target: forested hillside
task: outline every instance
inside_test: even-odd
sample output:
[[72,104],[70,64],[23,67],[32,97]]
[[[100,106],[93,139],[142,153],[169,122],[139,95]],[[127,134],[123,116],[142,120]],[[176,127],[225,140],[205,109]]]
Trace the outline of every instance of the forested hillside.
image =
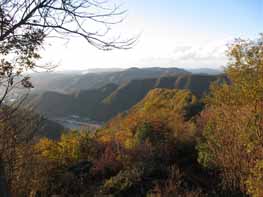
[[38,92],[53,91],[63,93],[69,93],[84,90],[97,89],[109,84],[113,83],[119,85],[123,83],[134,79],[138,79],[157,78],[163,76],[190,73],[184,69],[174,68],[162,68],[158,67],[142,68],[135,68],[124,69],[119,71],[108,69],[110,70],[102,71],[99,70],[83,72],[79,71],[71,72],[56,72],[54,73],[50,72],[32,73],[30,76],[34,85],[33,92]]
[[98,89],[81,91],[71,94],[65,94],[54,92],[45,92],[40,96],[32,97],[30,100],[30,104],[36,106],[36,110],[41,113],[46,115],[48,117],[64,116],[73,115],[78,115],[82,117],[87,117],[92,120],[101,121],[106,121],[118,114],[118,113],[126,111],[138,102],[151,90],[155,88],[184,89],[191,90],[197,97],[201,97],[208,92],[209,86],[212,82],[219,83],[226,81],[226,77],[222,75],[215,76],[203,75],[179,74],[181,75],[160,77],[160,78],[139,79],[126,82],[120,85],[110,84]]
[[[122,98],[121,93],[126,94],[125,89],[130,84],[136,83],[135,90],[141,88],[143,83],[146,88],[145,97],[127,111],[120,114],[112,119],[103,127],[94,132],[80,131],[73,131],[64,135],[58,140],[43,138],[36,143],[21,145],[21,148],[27,148],[25,152],[18,151],[17,160],[23,163],[23,167],[18,165],[13,172],[21,179],[16,179],[10,174],[10,185],[17,193],[25,195],[31,194],[71,196],[178,196],[189,197],[216,196],[220,197],[231,196],[246,196],[261,197],[263,193],[262,170],[263,153],[262,126],[263,117],[262,92],[263,87],[262,62],[262,40],[248,42],[242,41],[236,41],[229,50],[230,62],[225,72],[228,81],[210,84],[210,92],[204,97],[200,97],[200,94],[193,93],[195,88],[199,87],[194,79],[200,80],[200,84],[207,84],[204,79],[220,79],[216,77],[192,76],[180,77],[182,81],[171,78],[163,78],[132,81],[120,87],[110,86],[92,92],[96,97],[89,97],[91,101],[99,95],[103,102],[112,102],[116,98]],[[22,184],[28,176],[27,184]],[[112,97],[104,99],[109,93]],[[197,90],[206,90],[206,86]]]

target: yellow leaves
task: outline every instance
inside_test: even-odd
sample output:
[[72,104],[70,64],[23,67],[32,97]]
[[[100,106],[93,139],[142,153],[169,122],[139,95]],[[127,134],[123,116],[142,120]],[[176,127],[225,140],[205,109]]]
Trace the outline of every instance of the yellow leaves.
[[40,141],[35,147],[38,152],[40,152],[41,156],[47,159],[64,163],[70,161],[78,160],[80,156],[80,148],[82,143],[85,139],[87,137],[85,133],[81,133],[73,132],[69,134],[64,134],[62,135],[60,140],[58,141],[53,141],[45,138],[40,140]]
[[155,123],[158,122],[166,125],[172,137],[180,136],[186,139],[193,135],[195,130],[194,126],[190,121],[186,122],[184,116],[186,108],[190,105],[198,103],[196,97],[186,90],[164,89],[155,89],[150,91],[146,97],[140,102],[131,109],[126,115],[118,116],[108,123],[107,127],[99,133],[99,138],[101,142],[108,142],[112,140],[116,140],[123,145],[128,149],[134,148],[135,144],[134,137],[136,133],[138,126],[145,122]]
[[112,130],[105,129],[101,131],[100,131],[96,138],[99,142],[105,144],[109,143],[113,141],[115,141],[121,144],[126,148],[129,149],[133,147],[134,142],[133,138],[133,134],[131,131],[131,130],[126,129],[124,130],[120,129],[112,131]]
[[251,173],[249,177],[246,182],[248,193],[249,194],[253,197],[262,197],[263,195],[263,160],[261,160],[257,162],[255,166],[251,171]]
[[252,102],[258,98],[262,98],[263,80],[263,66],[262,61],[263,57],[262,42],[263,38],[261,37],[260,39],[253,41],[249,40],[247,41],[241,40],[237,40],[231,47],[229,53],[233,61],[228,65],[230,66],[226,69],[226,73],[229,79],[233,82],[231,90],[233,91],[232,96],[234,92],[238,96],[237,100],[244,101],[241,103],[248,103]]
[[127,145],[127,148],[131,147],[132,145],[133,134],[131,132],[123,131],[118,131],[120,132],[116,132],[115,136],[115,140],[119,142],[122,142],[126,147]]
[[134,107],[138,110],[142,109],[144,113],[148,113],[153,112],[159,110],[176,111],[181,112],[187,105],[192,104],[196,102],[196,99],[189,91],[185,90],[180,90],[160,89],[155,89],[151,91],[150,92],[137,106]]
[[134,138],[127,138],[124,142],[124,147],[129,150],[129,149],[133,149],[135,146],[135,142]]
[[202,114],[202,118],[204,122],[204,127],[203,136],[206,142],[202,144],[206,148],[200,151],[198,155],[204,155],[211,160],[212,163],[221,169],[224,173],[224,181],[231,187],[237,187],[250,194],[255,197],[259,197],[263,196],[263,192],[261,188],[263,188],[263,167],[262,163],[263,155],[259,153],[263,151],[262,142],[262,137],[258,134],[262,129],[261,125],[263,114],[263,109],[261,105],[263,101],[263,66],[262,62],[263,54],[263,37],[258,40],[252,41],[237,40],[231,47],[229,51],[230,61],[229,66],[226,70],[226,74],[230,80],[230,84],[214,85],[211,88],[211,94],[206,100],[208,105],[206,110]]
[[96,137],[96,141],[97,140],[101,143],[108,143],[114,140],[114,133],[109,129],[103,129],[105,130],[101,130],[97,133]]
[[55,142],[46,138],[42,138],[35,146],[36,151],[39,152],[40,152],[41,156],[42,156],[49,159],[54,159],[52,158],[54,155],[50,153],[53,153],[55,149]]
[[68,158],[70,159],[77,160],[79,157],[79,150],[81,141],[80,138],[82,137],[77,134],[73,133],[74,134],[62,135],[61,139],[57,144],[59,152],[59,154],[63,155],[63,156]]

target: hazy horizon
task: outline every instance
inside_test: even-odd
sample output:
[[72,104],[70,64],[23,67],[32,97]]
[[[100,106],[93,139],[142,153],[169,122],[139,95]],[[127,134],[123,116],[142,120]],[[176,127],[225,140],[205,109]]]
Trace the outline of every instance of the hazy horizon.
[[59,66],[49,70],[43,70],[41,69],[37,71],[29,71],[25,73],[30,74],[40,74],[44,73],[53,74],[75,74],[73,73],[80,75],[78,74],[96,73],[100,73],[107,72],[112,73],[116,72],[123,71],[134,68],[143,69],[148,69],[161,68],[165,69],[172,68],[176,68],[181,69],[186,71],[196,73],[200,73],[207,74],[211,73],[209,71],[213,72],[211,71],[222,73],[224,72],[225,67],[219,67],[215,68],[211,67],[197,67],[193,68],[189,67],[167,66],[145,66],[137,67],[139,66],[123,67],[94,67],[79,69],[78,68],[74,69],[75,68],[69,69],[61,69],[61,66]]

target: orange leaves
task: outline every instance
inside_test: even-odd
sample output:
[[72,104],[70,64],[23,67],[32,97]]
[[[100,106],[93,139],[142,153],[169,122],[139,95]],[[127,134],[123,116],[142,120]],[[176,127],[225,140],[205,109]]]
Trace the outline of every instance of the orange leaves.
[[[197,101],[195,97],[188,91],[183,90],[157,89],[153,89],[155,90],[150,91],[146,97],[140,102],[136,105],[126,114],[119,115],[107,124],[107,128],[101,133],[104,133],[104,142],[105,138],[109,139],[109,133],[111,133],[111,137],[116,140],[130,148],[134,146],[134,137],[139,126],[146,122],[150,123],[156,133],[161,132],[169,132],[171,136],[191,136],[194,132],[194,128],[193,124],[189,121],[185,121],[184,118],[185,111],[188,106],[196,103]],[[109,132],[106,130],[110,130],[112,132]]]
[[97,177],[103,178],[101,179],[107,178],[115,174],[121,169],[122,165],[118,153],[120,153],[120,149],[119,151],[120,146],[117,144],[113,142],[105,144],[104,150],[98,160],[94,161],[92,171],[91,170],[92,175]]

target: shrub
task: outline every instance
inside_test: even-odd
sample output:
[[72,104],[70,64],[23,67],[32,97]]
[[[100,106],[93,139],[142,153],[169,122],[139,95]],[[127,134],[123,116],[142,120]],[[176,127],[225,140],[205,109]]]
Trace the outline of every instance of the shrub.
[[148,191],[147,197],[171,197],[175,196],[182,197],[201,197],[206,196],[203,194],[197,189],[193,191],[183,186],[185,185],[183,176],[179,169],[175,166],[172,166],[170,170],[170,174],[168,178],[168,179],[163,182],[160,182],[155,185],[153,189],[149,192]]
[[206,167],[211,167],[220,171],[223,185],[226,189],[234,192],[253,193],[253,189],[256,196],[258,188],[262,183],[256,180],[262,178],[261,175],[256,175],[256,173],[262,174],[260,164],[263,158],[262,152],[263,148],[263,96],[262,92],[263,86],[263,66],[262,61],[263,53],[262,49],[263,43],[263,36],[259,39],[254,41],[249,40],[247,41],[238,39],[230,46],[228,54],[230,58],[229,64],[226,73],[230,84],[212,85],[210,94],[206,99],[206,109],[202,112],[201,117],[203,125],[203,130],[201,140],[198,146],[199,154],[199,162]]
[[115,176],[106,181],[102,189],[103,193],[107,194],[111,194],[115,196],[119,196],[132,195],[130,194],[135,195],[136,191],[140,190],[140,184],[142,180],[143,174],[143,170],[138,168],[131,168],[133,169],[129,169],[121,171]]
[[91,172],[95,179],[103,179],[108,178],[117,174],[122,168],[122,163],[120,159],[120,151],[121,147],[117,144],[114,142],[110,142],[105,145],[104,150],[100,156],[99,159],[94,161],[93,164],[92,172]]

